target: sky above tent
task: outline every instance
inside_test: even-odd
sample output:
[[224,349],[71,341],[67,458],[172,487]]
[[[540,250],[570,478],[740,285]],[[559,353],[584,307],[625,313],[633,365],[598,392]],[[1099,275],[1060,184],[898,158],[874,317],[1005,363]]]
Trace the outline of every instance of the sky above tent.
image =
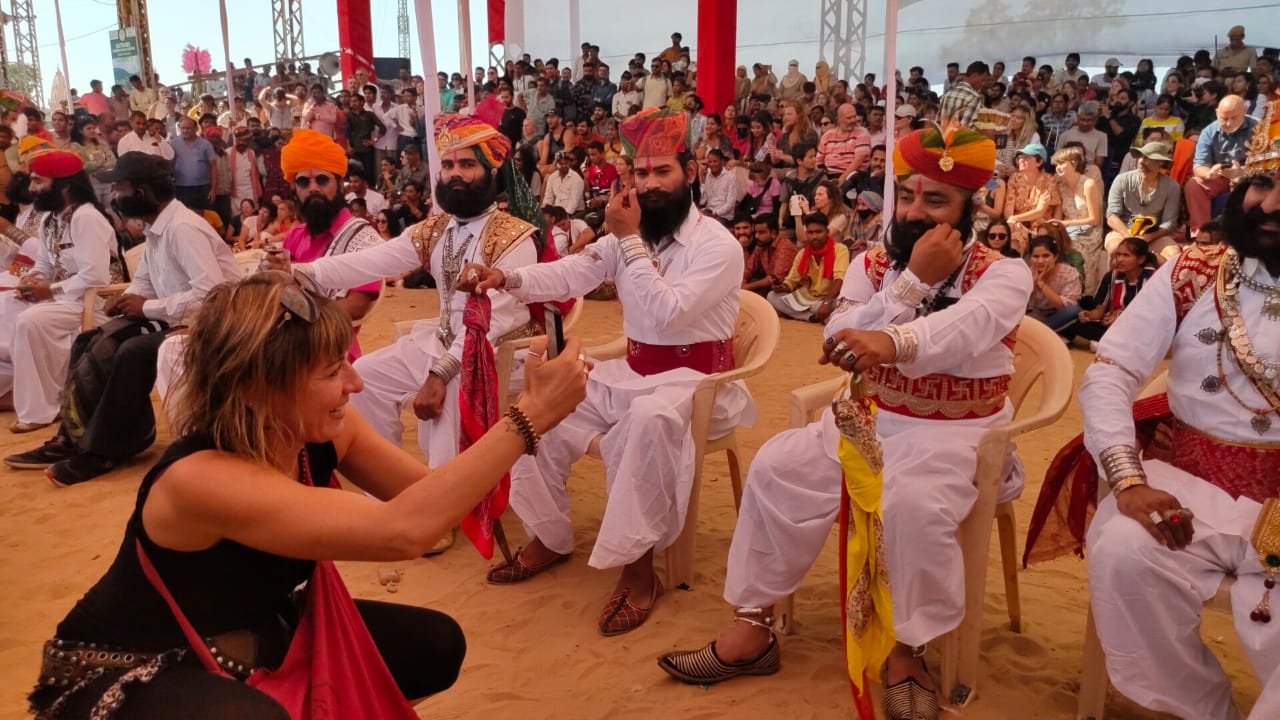
[[[1116,56],[1129,68],[1141,57],[1151,57],[1162,68],[1182,54],[1223,42],[1230,25],[1245,24],[1250,45],[1280,47],[1280,2],[1177,0],[917,0],[899,11],[898,66],[923,65],[932,80],[940,80],[946,61],[1005,60],[1012,73],[1023,55],[1036,55],[1040,62],[1060,66],[1067,51],[1081,51],[1085,67],[1098,67],[1106,57]],[[604,58],[620,69],[634,52],[655,53],[668,45],[670,32],[681,31],[696,53],[696,4],[683,0],[649,0],[637,4],[582,0],[580,39],[601,45]],[[819,0],[739,0],[738,63],[771,63],[779,74],[794,57],[808,75],[818,58]],[[164,83],[183,81],[180,52],[189,43],[210,50],[215,68],[223,67],[218,6],[213,0],[150,2],[153,59]],[[115,0],[61,0],[71,85],[85,93],[90,79],[111,80],[108,31],[116,28]],[[227,0],[231,31],[230,55],[237,66],[247,55],[260,66],[274,56],[270,3],[265,0]],[[567,0],[525,0],[525,51],[543,57],[571,57]],[[332,0],[303,0],[305,47],[309,55],[337,48],[336,3]],[[460,66],[456,1],[432,0],[436,33],[433,44],[440,69],[452,71]],[[34,0],[46,92],[60,63],[53,0]],[[375,56],[390,57],[397,55],[396,0],[371,0]],[[869,0],[866,71],[882,73],[884,4]],[[485,64],[487,31],[484,1],[471,0],[473,46],[477,65]],[[420,67],[416,21],[410,18],[414,68]]]

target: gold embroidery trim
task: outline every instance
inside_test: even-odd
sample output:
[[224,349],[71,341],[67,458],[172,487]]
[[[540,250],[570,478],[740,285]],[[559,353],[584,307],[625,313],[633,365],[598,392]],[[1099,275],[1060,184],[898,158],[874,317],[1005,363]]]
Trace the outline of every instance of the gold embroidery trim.
[[866,372],[867,395],[875,400],[878,406],[890,411],[926,418],[937,416],[953,419],[988,417],[1003,409],[1011,376],[1001,376],[989,378],[967,378],[938,374],[911,379],[892,367],[878,367]]

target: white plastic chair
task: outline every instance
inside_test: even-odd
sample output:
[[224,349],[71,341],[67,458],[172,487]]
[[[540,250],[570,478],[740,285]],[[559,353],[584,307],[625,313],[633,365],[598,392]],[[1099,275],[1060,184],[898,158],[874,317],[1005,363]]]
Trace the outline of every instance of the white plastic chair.
[[[129,287],[129,283],[116,283],[105,286],[86,288],[83,298],[82,323],[82,331],[92,330],[97,325],[96,318],[97,300],[113,297],[122,293]],[[130,277],[133,277],[141,261],[145,248],[145,242],[126,250],[124,254],[124,263]]]
[[[773,355],[779,339],[780,325],[776,312],[761,296],[749,291],[740,291],[740,310],[734,333],[734,355],[737,367],[733,370],[709,375],[699,382],[695,390],[690,430],[695,442],[695,470],[685,523],[678,538],[666,551],[666,587],[692,587],[694,554],[703,467],[703,461],[708,454],[726,452],[736,508],[740,504],[742,492],[741,454],[737,441],[736,428],[719,438],[709,438],[709,427],[718,389],[722,386],[758,374]],[[622,357],[626,351],[628,339],[621,337],[611,343],[586,350],[586,356],[600,361]],[[597,435],[590,443],[587,455],[601,459],[600,445],[603,435]]]

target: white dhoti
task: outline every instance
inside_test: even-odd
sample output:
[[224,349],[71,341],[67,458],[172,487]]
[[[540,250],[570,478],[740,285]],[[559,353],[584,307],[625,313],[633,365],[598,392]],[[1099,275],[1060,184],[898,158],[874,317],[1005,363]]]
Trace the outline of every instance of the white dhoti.
[[[0,390],[7,384],[12,388],[15,411],[19,420],[32,423],[51,423],[60,411],[60,393],[66,379],[72,342],[82,329],[83,304],[79,302],[52,301],[33,304],[5,298],[0,306],[0,314],[7,316],[16,311],[16,320],[0,319],[0,324],[12,321],[12,335],[6,351],[0,349]],[[99,321],[105,318],[99,313]]]
[[[18,315],[24,310],[31,307],[31,303],[19,299],[13,290],[0,291],[0,397],[8,394],[13,388],[12,348]],[[2,272],[0,276],[0,287],[15,287],[18,283],[18,278],[7,272]]]
[[[690,430],[694,388],[705,375],[685,367],[645,377],[634,372],[623,358],[597,363],[589,378],[586,398],[568,418],[542,437],[537,456],[522,456],[512,469],[511,504],[524,523],[526,531],[556,553],[567,554],[573,550],[573,527],[569,516],[570,502],[566,484],[572,464],[584,455],[593,437],[604,435],[600,447],[606,470],[607,505],[589,565],[599,569],[615,567],[636,561],[651,549],[660,551],[671,545],[681,532],[686,517],[694,473],[695,449]],[[722,437],[735,427],[753,425],[756,408],[744,384],[736,383],[719,388],[710,426],[710,437]]]
[[[964,614],[964,569],[956,532],[978,497],[974,479],[979,438],[987,429],[1009,422],[1013,411],[1009,406],[993,416],[972,420],[928,420],[882,411],[877,416],[877,430],[884,456],[883,507],[885,538],[897,639],[909,645],[920,646],[958,627]],[[839,511],[842,473],[837,454],[839,435],[830,409],[818,421],[803,428],[782,432],[760,448],[750,468],[727,563],[725,600],[737,607],[769,607],[794,592],[821,551]],[[1021,494],[1024,478],[1021,465],[1011,448],[997,501],[1009,501]]]
[[774,309],[781,314],[794,319],[806,320],[812,315],[815,308],[823,301],[819,298],[811,298],[806,294],[802,294],[801,290],[786,293],[772,291],[765,297]]
[[1090,595],[1094,617],[1112,683],[1126,697],[1147,708],[1197,720],[1233,720],[1242,716],[1232,700],[1230,680],[1199,634],[1203,604],[1214,596],[1227,573],[1237,576],[1231,594],[1234,624],[1254,670],[1267,686],[1249,716],[1249,720],[1274,720],[1280,716],[1280,623],[1258,623],[1248,617],[1263,596],[1263,570],[1250,539],[1260,504],[1246,497],[1234,500],[1224,490],[1163,462],[1144,462],[1150,485],[1170,493],[1194,513],[1194,538],[1185,550],[1173,551],[1156,542],[1139,523],[1119,512],[1114,497],[1109,495],[1099,506],[1088,531],[1087,544]]

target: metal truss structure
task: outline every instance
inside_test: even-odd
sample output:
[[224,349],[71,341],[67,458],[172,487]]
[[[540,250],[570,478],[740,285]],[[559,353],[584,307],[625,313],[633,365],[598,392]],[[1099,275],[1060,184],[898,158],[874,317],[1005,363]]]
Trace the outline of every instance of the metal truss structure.
[[398,38],[398,57],[403,58],[410,58],[410,22],[408,8],[408,0],[398,0],[397,30]]
[[147,0],[117,0],[118,19],[120,29],[133,28],[137,35],[140,56],[141,74],[146,84],[150,87],[154,81],[154,68],[152,60],[147,4]]
[[[44,107],[43,86],[40,64],[34,12],[32,0],[12,0],[11,9],[8,19],[13,31],[15,62],[31,66],[33,73],[34,85],[31,89],[30,100],[38,107]],[[8,79],[6,71],[6,85]]]
[[866,46],[867,0],[822,0],[819,45],[819,56],[830,64],[833,77],[846,79],[852,84],[861,81],[864,74]]
[[272,0],[272,6],[275,52],[278,61],[295,61],[306,56],[303,39],[302,0]]

